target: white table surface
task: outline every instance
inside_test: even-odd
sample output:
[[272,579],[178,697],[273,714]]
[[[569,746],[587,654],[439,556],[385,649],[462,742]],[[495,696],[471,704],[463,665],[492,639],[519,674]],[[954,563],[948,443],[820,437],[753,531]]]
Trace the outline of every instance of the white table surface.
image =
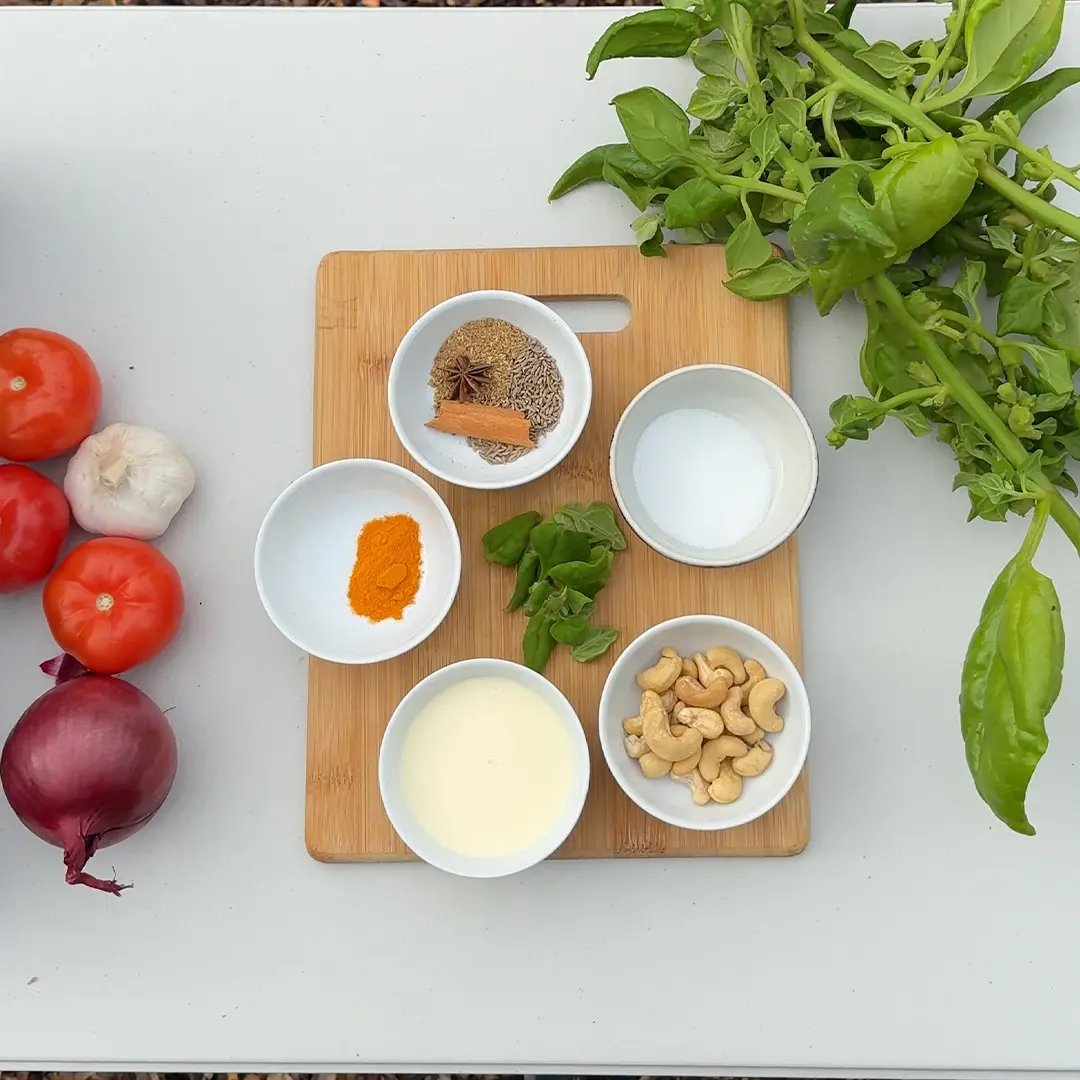
[[[955,703],[962,655],[988,585],[1021,539],[1021,525],[964,524],[966,497],[951,493],[949,455],[890,421],[864,445],[824,449],[828,402],[857,386],[858,314],[848,309],[822,322],[804,299],[793,305],[794,389],[823,445],[821,492],[801,533],[806,675],[816,714],[811,757],[813,836],[806,854],[792,860],[551,862],[511,881],[459,881],[420,866],[323,866],[309,859],[302,843],[306,659],[278,636],[260,609],[249,566],[263,509],[311,460],[313,284],[318,259],[332,249],[625,243],[631,210],[614,192],[594,188],[548,208],[548,186],[579,151],[617,135],[611,94],[649,80],[683,94],[692,76],[673,61],[611,63],[588,85],[583,58],[614,11],[30,10],[0,8],[0,324],[55,327],[86,345],[103,370],[106,419],[159,425],[186,445],[201,475],[198,492],[162,542],[187,582],[191,613],[176,646],[134,678],[170,713],[182,750],[177,786],[154,825],[91,863],[137,884],[119,900],[64,885],[60,853],[38,842],[0,804],[0,1061],[29,1068],[63,1063],[281,1066],[335,1070],[379,1067],[751,1072],[1080,1069],[1080,919],[1079,665],[1071,662],[1029,803],[1038,838],[1013,836],[978,801],[965,768]],[[0,732],[46,687],[35,666],[51,649],[36,593],[0,600]],[[1080,566],[1053,529],[1037,561],[1059,584],[1074,656],[1080,648]],[[905,38],[934,31],[938,12],[911,6],[860,12],[864,32]],[[1033,125],[1066,162],[1080,158],[1076,90]],[[1057,63],[1080,62],[1080,11],[1072,9]]]

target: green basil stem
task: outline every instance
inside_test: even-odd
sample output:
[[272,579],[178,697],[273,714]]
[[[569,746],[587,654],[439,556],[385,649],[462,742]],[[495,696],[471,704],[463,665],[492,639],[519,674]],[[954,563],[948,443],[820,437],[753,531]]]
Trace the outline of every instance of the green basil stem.
[[693,163],[707,178],[719,186],[733,188],[741,192],[756,192],[799,203],[805,202],[805,197],[802,193],[765,182],[723,173],[711,167],[704,155],[693,154]]
[[[928,330],[909,311],[902,295],[884,273],[879,273],[870,282],[873,292],[909,333],[939,380],[946,388],[951,396],[986,433],[1013,467],[1019,469],[1027,464],[1030,456],[1019,439],[997,415],[958,370]],[[1080,515],[1039,469],[1030,473],[1032,481],[1045,491],[1050,513],[1080,554]]]
[[[804,52],[842,88],[877,106],[931,139],[946,135],[946,131],[917,107],[862,79],[830,54],[808,33],[802,9],[802,0],[789,0],[796,38]],[[984,161],[977,165],[978,174],[985,184],[1010,201],[1031,218],[1080,242],[1080,218],[1044,201],[1005,175],[992,162]]]
[[1020,156],[1036,164],[1052,176],[1077,190],[1080,190],[1080,181],[1073,171],[1061,165],[1047,155],[1029,146],[1013,136],[1002,133],[997,136],[996,141],[1012,149]]
[[[952,25],[946,43],[934,60],[912,95],[911,103],[917,106],[925,98],[926,94],[932,87],[934,81],[946,66],[958,43],[963,29],[966,12],[969,0],[960,0],[958,7],[952,15]],[[946,82],[949,76],[947,71],[945,78]]]
[[1048,499],[1044,498],[1037,500],[1032,518],[1017,557],[1019,561],[1031,564],[1043,537],[1047,521],[1052,508]]

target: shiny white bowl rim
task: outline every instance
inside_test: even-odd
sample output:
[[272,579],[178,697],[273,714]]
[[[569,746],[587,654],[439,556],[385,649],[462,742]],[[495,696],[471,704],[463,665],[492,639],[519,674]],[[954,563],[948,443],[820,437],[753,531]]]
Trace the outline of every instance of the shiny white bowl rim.
[[[669,559],[687,565],[718,567],[745,565],[770,553],[790,538],[803,522],[815,497],[819,481],[819,457],[813,434],[804,414],[792,397],[774,382],[758,372],[733,364],[698,364],[676,368],[658,377],[637,393],[623,411],[615,428],[609,447],[609,476],[614,495],[624,518],[639,538],[655,551]],[[725,369],[756,380],[783,399],[797,418],[804,432],[811,459],[812,481],[804,501],[788,528],[750,552],[740,557],[731,559],[713,559],[697,557],[671,549],[660,539],[649,534],[629,513],[623,499],[615,468],[615,449],[625,422],[631,411],[640,401],[660,384],[690,372],[704,369]]]

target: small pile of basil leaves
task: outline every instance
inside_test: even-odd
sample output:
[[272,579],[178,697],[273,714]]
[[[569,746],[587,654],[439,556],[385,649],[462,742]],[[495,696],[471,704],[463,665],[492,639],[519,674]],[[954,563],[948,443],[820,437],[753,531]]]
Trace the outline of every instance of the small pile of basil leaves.
[[523,512],[492,528],[482,537],[486,561],[517,569],[514,589],[505,609],[509,612],[521,609],[528,618],[522,644],[524,664],[542,673],[558,643],[570,647],[573,660],[584,663],[601,656],[619,636],[614,627],[590,625],[598,593],[608,584],[616,552],[626,549],[626,540],[617,523],[612,508],[601,501],[585,506],[567,503],[545,519],[536,511]]

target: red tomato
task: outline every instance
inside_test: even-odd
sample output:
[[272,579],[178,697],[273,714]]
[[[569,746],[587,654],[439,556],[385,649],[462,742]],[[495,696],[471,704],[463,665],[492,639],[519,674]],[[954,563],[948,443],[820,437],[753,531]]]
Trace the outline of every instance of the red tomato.
[[75,342],[57,333],[35,329],[16,329],[0,335],[0,457],[22,462],[36,461],[60,455],[75,448],[91,433],[101,405],[101,383],[97,372],[88,354]]
[[46,477],[23,465],[0,463],[0,593],[14,592],[43,580],[53,568],[69,527],[70,515],[68,504],[60,487]]
[[185,609],[182,582],[175,568],[157,549],[142,541],[123,538],[100,538],[86,542],[72,550],[47,580],[43,594],[44,611],[51,631],[59,646],[94,673],[116,675],[149,660],[167,646],[179,629]]

